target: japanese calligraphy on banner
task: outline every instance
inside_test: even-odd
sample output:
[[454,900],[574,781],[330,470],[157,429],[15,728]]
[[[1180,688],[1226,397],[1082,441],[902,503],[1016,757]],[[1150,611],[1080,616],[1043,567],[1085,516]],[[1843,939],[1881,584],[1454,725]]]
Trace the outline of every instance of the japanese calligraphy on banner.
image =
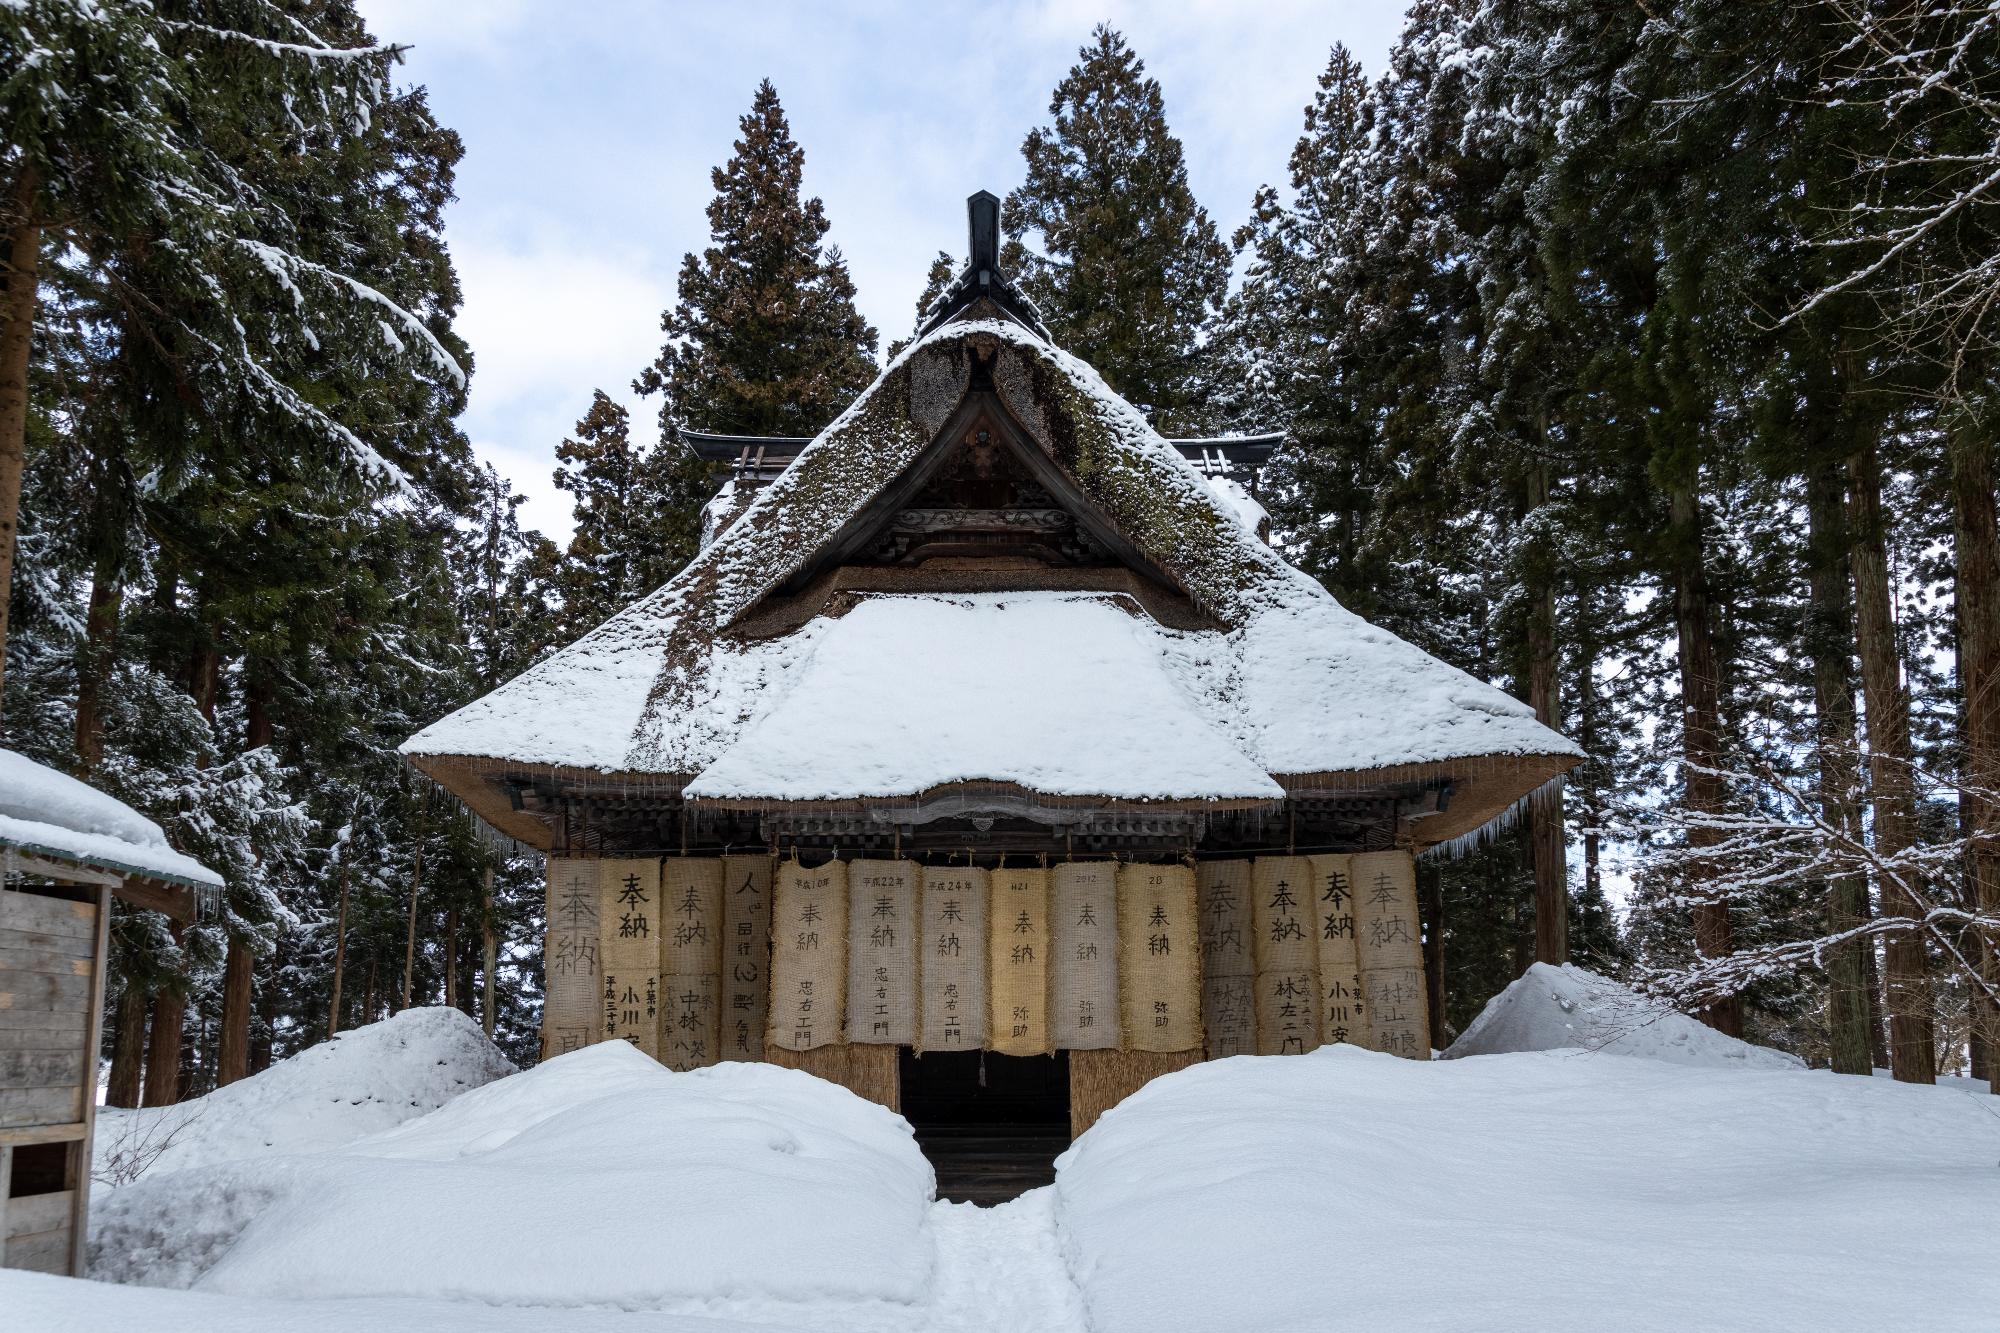
[[662,937],[662,983],[666,1000],[662,1037],[663,1063],[678,1071],[714,1064],[720,1042],[720,996],[723,866],[716,858],[669,858],[661,867]]
[[837,861],[809,869],[794,860],[781,863],[775,873],[773,894],[771,978],[766,1043],[796,1052],[842,1041],[848,922],[847,866]]
[[1120,978],[1124,1049],[1161,1052],[1193,1050],[1202,1044],[1196,890],[1194,872],[1185,866],[1129,864],[1119,867],[1117,911],[1120,940]]
[[984,1045],[987,1035],[988,963],[988,874],[982,868],[924,868],[921,899],[919,1050],[977,1050]]
[[1050,979],[1050,1023],[1053,1047],[1080,1050],[1113,1049],[1120,1045],[1121,1023],[1117,965],[1116,866],[1110,862],[1063,863],[1051,871]]
[[765,856],[730,856],[722,858],[723,910],[721,969],[722,979],[719,1058],[726,1060],[759,1060],[763,1057],[768,995],[773,858]]
[[1357,944],[1367,1047],[1413,1059],[1429,1059],[1429,1024],[1413,857],[1408,852],[1360,853],[1350,858],[1352,885],[1355,896]]
[[1051,1050],[1048,1005],[1048,967],[1050,944],[1050,875],[1045,869],[1002,869],[993,872],[990,884],[989,949],[990,965],[989,1025],[991,1050],[1007,1055],[1039,1055]]
[[1312,915],[1317,924],[1320,996],[1319,1037],[1323,1044],[1343,1042],[1361,1044],[1364,1036],[1350,859],[1347,855],[1316,855],[1308,858],[1312,869]]
[[586,1046],[599,1038],[602,1004],[599,988],[599,898],[595,860],[549,858],[547,885],[542,1056],[548,1058]]
[[1202,972],[1202,1010],[1208,1059],[1256,1053],[1254,958],[1251,942],[1250,864],[1247,860],[1205,861],[1196,868]]
[[914,1043],[916,995],[916,884],[919,870],[912,862],[893,860],[858,860],[849,867],[849,960],[847,990],[846,1040],[853,1043],[904,1045]]
[[1307,857],[1288,856],[1260,858],[1253,863],[1251,892],[1256,988],[1257,1048],[1259,1054],[1303,1054],[1319,1045],[1317,1028],[1320,1003],[1317,942],[1313,936],[1312,871]]
[[627,1040],[653,1058],[661,1059],[659,893],[659,862],[654,858],[637,859],[603,859],[596,862],[600,909],[600,992],[603,1008],[602,1038]]

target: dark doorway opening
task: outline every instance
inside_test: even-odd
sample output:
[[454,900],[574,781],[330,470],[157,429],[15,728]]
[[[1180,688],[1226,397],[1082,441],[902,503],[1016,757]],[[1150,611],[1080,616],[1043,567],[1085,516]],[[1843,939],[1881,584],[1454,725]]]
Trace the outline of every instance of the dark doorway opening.
[[1014,1057],[987,1052],[931,1052],[920,1056],[905,1046],[900,1059],[901,1107],[936,1172],[939,1198],[989,1205],[1011,1200],[1027,1190],[1054,1182],[1054,1160],[1070,1143],[1069,1053],[1060,1051],[1051,1056]]

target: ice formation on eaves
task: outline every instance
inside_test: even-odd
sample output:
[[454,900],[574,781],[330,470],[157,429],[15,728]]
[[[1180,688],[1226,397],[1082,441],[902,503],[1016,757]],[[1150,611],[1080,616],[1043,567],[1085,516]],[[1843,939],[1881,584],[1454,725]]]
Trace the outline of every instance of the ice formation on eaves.
[[[773,712],[809,665],[829,623],[823,616],[782,639],[744,642],[724,634],[732,622],[783,581],[930,445],[969,384],[972,339],[998,343],[995,385],[1009,406],[1089,500],[1225,628],[1206,632],[1152,631],[1151,641],[1189,708],[1267,775],[1337,772],[1487,755],[1575,755],[1573,743],[1538,723],[1526,705],[1358,618],[1250,533],[1197,471],[1087,364],[1007,320],[950,322],[913,343],[672,581],[512,681],[425,729],[402,746],[405,754],[465,756],[696,779]],[[812,774],[768,775],[833,794],[859,794],[858,775],[832,762]],[[912,658],[883,664],[910,692],[943,687]],[[1033,782],[1033,775],[965,771],[955,779]],[[738,770],[727,786],[746,795],[758,772]],[[982,634],[1008,622],[979,619]]]

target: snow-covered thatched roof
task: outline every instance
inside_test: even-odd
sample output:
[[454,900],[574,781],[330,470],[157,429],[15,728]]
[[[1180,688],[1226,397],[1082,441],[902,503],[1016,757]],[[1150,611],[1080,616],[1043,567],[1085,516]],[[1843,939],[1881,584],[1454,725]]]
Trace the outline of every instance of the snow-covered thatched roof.
[[9,750],[0,750],[0,848],[35,858],[192,888],[209,895],[223,886],[221,877],[194,859],[171,848],[161,827],[124,803],[69,776]]
[[[1277,800],[1285,788],[1441,776],[1504,760],[1506,804],[1572,764],[1580,752],[1517,700],[1356,617],[1251,533],[1228,502],[1088,365],[1009,319],[946,322],[913,344],[677,577],[566,649],[409,739],[402,752],[456,790],[469,785],[458,774],[510,765],[643,776],[682,786],[690,798],[724,801],[844,801],[921,793],[951,783],[1005,783],[1040,795],[1162,800]],[[752,614],[780,587],[805,576],[830,540],[933,448],[972,383],[976,360],[990,367],[994,393],[1097,521],[1183,595],[1203,627],[1169,628],[1120,595],[1071,589],[1002,592],[955,588],[827,604],[775,635]]]

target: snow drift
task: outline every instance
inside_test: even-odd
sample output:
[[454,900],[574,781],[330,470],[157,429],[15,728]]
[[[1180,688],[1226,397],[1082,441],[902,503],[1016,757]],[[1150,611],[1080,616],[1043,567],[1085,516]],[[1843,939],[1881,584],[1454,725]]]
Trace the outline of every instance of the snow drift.
[[1609,978],[1569,964],[1536,963],[1491,1001],[1442,1058],[1570,1049],[1649,1058],[1679,1064],[1715,1068],[1801,1069],[1804,1062],[1789,1054],[1756,1045],[1722,1034]]
[[154,1172],[167,1172],[260,1156],[316,1151],[336,1147],[428,1113],[462,1093],[513,1073],[515,1067],[485,1038],[478,1024],[457,1008],[427,1007],[409,1010],[318,1044],[249,1078],[171,1107],[136,1109],[101,1108],[96,1136],[94,1174],[124,1183]]
[[518,1305],[614,1305],[634,1309],[705,1300],[914,1302],[924,1296],[935,1257],[927,1224],[932,1174],[899,1116],[799,1071],[738,1062],[684,1074],[671,1073],[621,1041],[555,1058],[531,1071],[483,1087],[396,1129],[328,1151],[248,1160],[159,1176],[112,1195],[105,1226],[93,1234],[101,1277],[256,1297],[454,1299]]
[[1364,1329],[1990,1328],[2000,1281],[1990,1250],[2000,1219],[1993,1169],[2000,1127],[1980,1100],[1951,1092],[1803,1070],[1716,1069],[1552,1051],[1422,1064],[1337,1045],[1300,1057],[1232,1057],[1161,1078],[1106,1115],[1058,1163],[1059,1224],[1096,1333]]

